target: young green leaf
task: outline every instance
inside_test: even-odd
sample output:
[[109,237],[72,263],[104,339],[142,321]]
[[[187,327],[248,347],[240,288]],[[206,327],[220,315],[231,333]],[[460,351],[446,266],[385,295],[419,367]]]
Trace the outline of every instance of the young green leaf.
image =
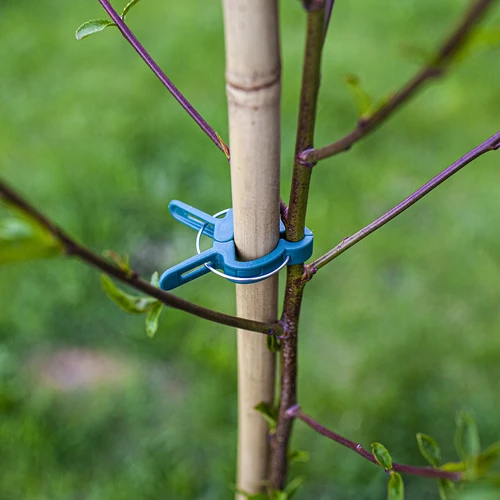
[[269,496],[268,497],[267,496],[268,500],[288,500],[289,496],[288,495],[285,491],[279,490],[273,490]]
[[438,491],[440,498],[440,500],[448,500],[449,495],[452,495],[455,489],[455,485],[452,481],[444,479],[439,479],[438,484]]
[[431,437],[422,433],[417,433],[416,437],[417,439],[418,446],[423,457],[435,468],[439,467],[441,460],[441,451],[436,441]]
[[19,261],[51,257],[60,254],[63,250],[62,245],[55,237],[43,228],[35,221],[28,218],[20,218],[10,217],[0,221],[0,264],[4,264]]
[[396,472],[392,472],[388,485],[388,491],[387,500],[404,500],[404,485],[403,480],[400,474]]
[[264,493],[252,494],[246,492],[242,490],[237,489],[233,487],[234,491],[240,495],[244,496],[246,500],[269,500],[269,499],[268,495]]
[[278,409],[264,402],[262,402],[255,406],[255,410],[262,414],[262,415],[267,422],[269,426],[270,433],[275,433],[276,429],[278,414]]
[[478,456],[477,463],[477,471],[479,476],[481,477],[488,473],[493,466],[497,463],[500,463],[500,441],[491,445]]
[[77,28],[75,35],[77,40],[81,40],[91,35],[99,32],[110,26],[116,26],[115,23],[106,19],[95,19],[86,22]]
[[294,450],[292,451],[288,451],[287,453],[287,457],[290,463],[297,462],[308,462],[310,459],[310,453],[306,451],[298,450]]
[[479,436],[476,424],[472,416],[465,412],[460,412],[457,418],[457,426],[454,441],[457,453],[463,461],[470,465],[479,454],[480,452],[480,443]]
[[102,275],[101,280],[102,286],[107,295],[124,311],[131,314],[140,314],[149,312],[154,304],[158,302],[157,299],[146,297],[134,296],[126,293],[119,289],[107,275]]
[[156,301],[152,306],[148,312],[145,320],[146,332],[149,338],[153,338],[158,328],[159,317],[163,309],[163,305],[160,301]]
[[293,497],[293,496],[304,482],[306,477],[302,476],[297,476],[288,483],[285,488],[284,493],[286,493],[286,497],[285,498],[289,499]]
[[281,347],[280,344],[279,340],[273,335],[268,335],[266,341],[267,347],[270,351],[274,353],[279,352]]
[[373,100],[369,94],[363,89],[360,83],[360,79],[356,75],[352,74],[348,74],[345,78],[345,82],[348,86],[353,96],[357,106],[359,116],[366,119],[370,116],[373,105]]
[[443,464],[440,468],[440,470],[451,472],[463,472],[466,470],[466,466],[464,462],[451,462]]
[[159,282],[159,276],[158,272],[155,271],[152,275],[151,277],[150,284],[155,287],[158,288],[160,287]]
[[376,460],[380,466],[387,470],[392,471],[392,458],[387,449],[381,444],[377,442],[371,443],[372,452]]
[[103,252],[103,256],[108,258],[114,262],[120,269],[130,274],[131,269],[130,266],[129,255],[126,255],[123,257],[116,252],[112,250],[106,250]]
[[121,17],[124,21],[127,14],[130,10],[133,7],[141,0],[130,0],[128,4],[125,7],[122,12]]

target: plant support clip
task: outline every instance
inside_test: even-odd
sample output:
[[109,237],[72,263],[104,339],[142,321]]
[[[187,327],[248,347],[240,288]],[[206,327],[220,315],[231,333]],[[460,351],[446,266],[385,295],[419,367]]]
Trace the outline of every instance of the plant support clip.
[[[235,283],[242,284],[249,284],[264,280],[276,273],[287,265],[302,264],[312,255],[313,247],[313,233],[305,227],[305,237],[300,242],[290,242],[285,239],[285,227],[280,220],[280,239],[275,249],[263,257],[249,261],[240,261],[236,259],[236,249],[234,239],[233,215],[232,209],[228,209],[211,216],[197,209],[174,199],[169,205],[169,209],[174,218],[191,228],[198,231],[196,242],[197,254],[165,271],[160,278],[160,287],[164,290],[171,290],[210,272],[217,274]],[[200,248],[200,240],[202,234],[214,240],[212,247],[202,252]]]

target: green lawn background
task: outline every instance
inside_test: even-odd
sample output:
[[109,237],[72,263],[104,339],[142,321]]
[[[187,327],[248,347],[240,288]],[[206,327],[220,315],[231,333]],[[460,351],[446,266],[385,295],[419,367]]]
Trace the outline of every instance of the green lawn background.
[[[56,259],[0,267],[0,499],[231,499],[235,473],[236,433],[236,364],[234,331],[172,310],[164,310],[156,338],[146,338],[142,317],[125,316],[101,291],[98,274],[75,261]],[[490,152],[389,225],[318,273],[307,289],[301,321],[299,396],[303,409],[334,430],[368,447],[374,440],[386,444],[396,461],[423,465],[415,440],[415,432],[429,433],[441,443],[446,460],[456,460],[452,445],[455,414],[463,408],[475,415],[485,445],[499,438],[500,312],[500,176],[498,156]],[[167,209],[170,199],[179,199],[212,213],[230,206],[229,168],[223,156],[189,119],[114,28],[78,43],[73,32],[82,21],[105,16],[97,1],[2,0],[0,16],[0,175],[80,240],[98,252],[108,249],[130,254],[133,267],[144,275],[165,269],[194,253],[194,234],[173,220]],[[307,224],[314,231],[316,257],[384,212],[499,128],[499,49],[478,50],[454,66],[449,77],[427,88],[379,130],[351,150],[315,166]],[[353,128],[357,110],[343,79],[354,72],[377,100],[386,97],[415,72],[419,64],[407,56],[409,46],[432,50],[459,18],[467,3],[463,0],[379,2],[366,0],[336,4],[325,50],[317,129],[317,145],[327,144]],[[128,15],[129,24],[165,71],[216,131],[227,138],[222,20],[220,2],[167,2],[144,0]],[[298,499],[382,499],[387,478],[381,470],[297,423],[292,448],[310,451],[310,463],[292,465],[291,476],[306,475]],[[283,59],[282,193],[288,199],[306,18],[297,0],[280,1]],[[210,275],[175,292],[199,304],[229,312],[234,310],[233,285]],[[435,486],[430,480],[407,477],[407,499],[438,498]],[[498,32],[500,13],[498,7],[485,25]]]

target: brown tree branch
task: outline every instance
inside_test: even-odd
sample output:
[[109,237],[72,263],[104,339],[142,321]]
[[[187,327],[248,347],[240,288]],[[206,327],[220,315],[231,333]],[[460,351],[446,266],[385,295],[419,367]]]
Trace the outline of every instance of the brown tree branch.
[[[328,429],[308,415],[303,413],[299,405],[295,405],[288,410],[287,414],[290,419],[296,418],[304,422],[311,428],[320,434],[348,448],[374,464],[380,466],[372,453],[363,448],[361,444],[356,443]],[[462,479],[462,473],[446,471],[429,467],[423,467],[399,464],[400,463],[393,463],[393,470],[399,472],[424,477],[438,479],[445,479],[454,481],[458,481]]]
[[500,131],[467,153],[404,200],[395,207],[353,235],[344,239],[335,247],[309,264],[305,266],[311,276],[319,269],[336,258],[344,252],[369,235],[383,226],[403,212],[464,167],[480,156],[490,151],[498,150],[500,147]]
[[367,135],[381,124],[420,90],[424,83],[442,76],[456,55],[466,42],[473,29],[485,15],[488,8],[492,6],[496,0],[476,0],[467,11],[462,20],[437,51],[436,56],[405,85],[399,90],[382,106],[375,111],[373,115],[365,119],[360,119],[355,129],[345,136],[333,143],[317,149],[304,149],[299,156],[302,161],[314,163],[320,160],[337,154],[347,150],[355,143]]
[[[296,402],[297,378],[297,341],[299,317],[305,282],[303,275],[304,269],[303,265],[294,265],[287,268],[287,277],[283,311],[281,322],[284,333],[281,344],[280,359],[280,398],[277,425],[271,444],[271,454],[269,484],[273,490],[283,490],[286,481],[288,465],[287,449],[292,429],[292,421],[286,417],[286,410]],[[321,56],[324,39],[323,35],[325,14],[325,0],[316,0],[310,3],[307,15],[307,32],[296,142],[296,153],[313,146],[313,142],[320,77]],[[312,170],[311,165],[300,162],[296,159],[294,164],[290,202],[286,215],[287,241],[300,241],[304,236],[305,218]]]
[[13,207],[37,221],[39,225],[45,229],[60,242],[66,255],[74,257],[87,264],[119,280],[127,285],[148,295],[155,298],[167,306],[174,308],[213,322],[228,326],[270,335],[278,335],[283,331],[280,324],[269,324],[229,315],[205,308],[175,296],[152,285],[139,277],[137,273],[121,269],[78,243],[58,226],[24,199],[4,182],[0,180],[0,196],[8,205]]

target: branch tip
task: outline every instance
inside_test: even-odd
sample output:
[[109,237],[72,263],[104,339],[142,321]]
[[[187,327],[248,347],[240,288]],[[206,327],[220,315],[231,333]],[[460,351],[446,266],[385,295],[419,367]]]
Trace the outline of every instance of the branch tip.
[[300,406],[301,405],[297,404],[288,409],[285,413],[287,417],[288,418],[292,419],[295,418],[300,411]]

